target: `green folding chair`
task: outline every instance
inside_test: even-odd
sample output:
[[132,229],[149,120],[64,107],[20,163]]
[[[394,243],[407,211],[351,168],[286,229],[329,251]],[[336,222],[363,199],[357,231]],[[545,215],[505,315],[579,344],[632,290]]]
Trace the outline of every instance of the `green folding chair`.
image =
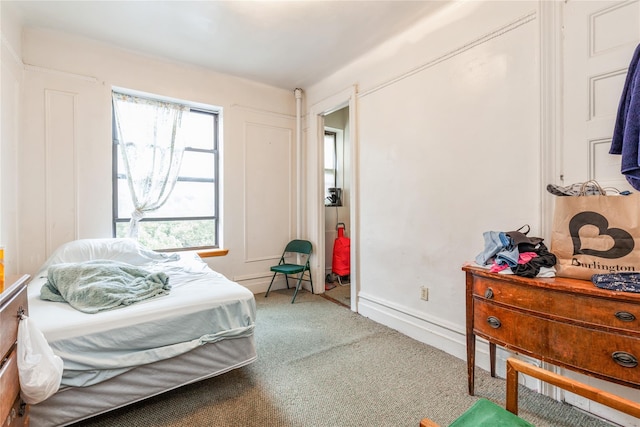
[[[271,282],[265,295],[267,297],[275,278],[278,273],[284,274],[288,290],[289,286],[288,275],[299,274],[296,288],[291,303],[293,304],[303,281],[308,281],[311,285],[311,291],[313,294],[313,286],[310,268],[310,257],[312,250],[312,245],[310,241],[296,239],[289,242],[286,246],[281,257],[278,265],[270,267],[270,270],[274,272]],[[303,263],[299,264],[287,263],[284,257],[292,255],[299,256]],[[305,272],[308,272],[308,279],[304,278]]]

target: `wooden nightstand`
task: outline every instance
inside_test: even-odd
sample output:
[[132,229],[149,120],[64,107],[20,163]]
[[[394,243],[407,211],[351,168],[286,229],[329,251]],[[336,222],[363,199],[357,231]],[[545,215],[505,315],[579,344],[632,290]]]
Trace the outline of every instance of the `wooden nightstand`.
[[28,426],[29,422],[28,407],[20,398],[20,388],[17,363],[17,351],[16,340],[20,314],[28,314],[27,286],[30,276],[23,275],[21,276],[8,276],[5,280],[5,289],[0,295],[0,354],[2,358],[0,362],[0,394],[2,398],[0,402],[0,425],[9,427]]

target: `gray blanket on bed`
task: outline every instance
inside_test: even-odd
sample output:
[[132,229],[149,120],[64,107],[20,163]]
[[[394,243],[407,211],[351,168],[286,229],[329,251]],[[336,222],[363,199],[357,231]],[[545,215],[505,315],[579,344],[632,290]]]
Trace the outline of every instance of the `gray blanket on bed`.
[[167,274],[160,272],[154,273],[126,263],[108,260],[95,260],[79,263],[67,263],[57,264],[49,267],[47,281],[41,289],[41,299],[69,303],[72,307],[86,313],[96,313],[100,311],[113,309],[130,305],[139,301],[158,296],[168,294],[171,288]]

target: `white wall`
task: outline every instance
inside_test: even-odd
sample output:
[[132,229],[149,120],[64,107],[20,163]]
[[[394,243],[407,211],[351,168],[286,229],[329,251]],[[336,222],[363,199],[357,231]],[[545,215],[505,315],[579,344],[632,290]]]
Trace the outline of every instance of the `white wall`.
[[292,92],[194,67],[147,57],[81,38],[43,30],[26,29],[23,34],[22,53],[24,68],[23,118],[19,168],[20,188],[20,210],[19,233],[22,244],[19,259],[20,270],[32,274],[59,244],[78,238],[111,237],[112,204],[111,173],[111,88],[115,86],[223,107],[222,159],[223,193],[222,219],[223,229],[222,246],[230,251],[226,257],[206,259],[213,268],[257,292],[266,290],[270,276],[268,267],[277,261],[285,244],[295,234],[295,100]]
[[[509,231],[528,223],[537,234],[540,226],[540,175],[538,19],[537,2],[468,2],[452,5],[342,69],[337,73],[307,90],[308,109],[313,112],[315,104],[356,84],[358,89],[357,106],[359,214],[357,224],[360,244],[356,255],[359,265],[358,312],[465,359],[465,309],[463,263],[473,259],[483,248],[482,232],[490,230]],[[429,287],[429,301],[420,300],[420,286]],[[487,358],[480,354],[478,360],[486,363]],[[307,200],[310,210],[314,200]]]
[[0,12],[2,33],[0,57],[1,68],[0,75],[1,79],[0,104],[1,117],[0,122],[1,135],[0,140],[0,244],[5,246],[4,264],[6,275],[18,274],[18,265],[17,255],[21,241],[18,237],[18,194],[18,171],[17,166],[20,117],[17,113],[20,108],[20,97],[22,82],[22,73],[20,26],[12,10],[7,8],[3,2]]

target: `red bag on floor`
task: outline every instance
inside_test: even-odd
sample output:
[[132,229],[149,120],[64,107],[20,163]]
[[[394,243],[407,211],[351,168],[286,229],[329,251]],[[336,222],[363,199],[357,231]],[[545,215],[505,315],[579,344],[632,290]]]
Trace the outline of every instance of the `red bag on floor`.
[[344,236],[345,225],[343,223],[339,223],[337,227],[338,236],[335,240],[334,245],[332,263],[332,272],[340,276],[348,276],[350,273],[350,238]]

